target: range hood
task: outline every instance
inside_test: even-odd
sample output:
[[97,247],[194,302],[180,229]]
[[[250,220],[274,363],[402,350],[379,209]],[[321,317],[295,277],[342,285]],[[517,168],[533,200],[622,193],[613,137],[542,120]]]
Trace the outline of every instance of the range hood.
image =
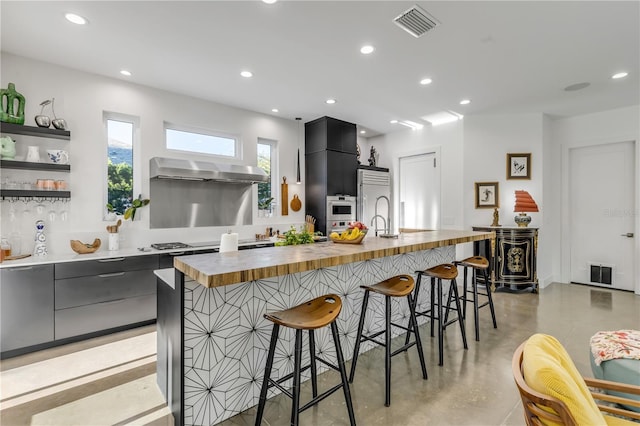
[[247,182],[245,183],[268,182],[270,178],[263,170],[257,167],[220,163],[170,158],[156,157],[150,158],[150,177],[153,179],[165,179],[184,180],[207,181]]

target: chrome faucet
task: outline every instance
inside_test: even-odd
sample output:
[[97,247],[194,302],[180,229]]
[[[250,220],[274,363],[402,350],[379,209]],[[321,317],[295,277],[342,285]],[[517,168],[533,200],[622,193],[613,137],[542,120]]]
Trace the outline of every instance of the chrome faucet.
[[[389,235],[391,233],[390,228],[391,230],[390,209],[390,199],[386,196],[383,195],[376,198],[374,210],[374,215],[372,219],[372,224],[378,217],[382,218],[384,227],[383,231],[385,235]],[[387,204],[387,215],[386,220],[382,215],[378,214],[378,202],[382,199],[386,200]],[[377,237],[379,228],[377,228],[377,223],[376,221],[375,234]]]

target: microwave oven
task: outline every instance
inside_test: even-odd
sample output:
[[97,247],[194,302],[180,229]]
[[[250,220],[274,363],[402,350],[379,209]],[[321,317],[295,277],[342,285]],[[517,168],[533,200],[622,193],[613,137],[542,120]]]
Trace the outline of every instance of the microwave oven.
[[327,196],[327,203],[326,218],[327,224],[327,233],[334,232],[339,232],[347,229],[351,223],[356,221],[356,197],[343,195],[338,195],[336,196]]

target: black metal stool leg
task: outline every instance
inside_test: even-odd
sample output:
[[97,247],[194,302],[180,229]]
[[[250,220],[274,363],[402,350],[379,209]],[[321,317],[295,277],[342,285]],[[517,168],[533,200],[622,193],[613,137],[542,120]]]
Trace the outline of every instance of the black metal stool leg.
[[269,381],[272,368],[279,331],[279,324],[274,324],[266,363],[265,372],[261,389],[260,397],[256,417],[255,425],[259,426],[263,417],[267,394]]
[[[415,307],[416,303],[413,299],[410,293],[407,297],[409,305],[410,311],[410,326],[409,328],[413,330],[415,335],[416,345],[418,352],[420,362],[423,375],[423,379],[427,380],[428,378],[427,372],[422,345],[421,339],[419,333],[417,319],[415,312]],[[408,331],[407,335],[408,337],[410,333]]]
[[315,349],[315,341],[314,330],[309,330],[309,339],[310,361],[311,376],[312,388],[312,395],[314,398],[318,395],[317,377],[316,354]]
[[349,378],[349,382],[352,383],[354,379],[355,371],[359,352],[362,336],[369,296],[369,291],[365,291],[363,298],[362,308],[359,323],[354,349],[354,353],[352,359],[352,363]]
[[[416,317],[417,317],[416,311],[416,307],[419,293],[420,289],[422,273],[418,271],[418,278],[415,285],[414,294],[412,298],[413,307],[413,311]],[[410,339],[410,332],[407,332],[405,340],[405,345],[406,347],[409,343]],[[415,322],[415,326],[417,327],[417,319]],[[411,322],[410,320],[410,328],[412,327]]]
[[497,329],[497,325],[495,312],[491,291],[491,287],[488,275],[486,268],[483,272],[487,294],[490,310],[493,322],[493,327]]
[[464,269],[463,295],[462,297],[463,301],[463,305],[462,318],[466,320],[467,299],[467,293],[468,289],[467,282],[467,275],[468,277],[467,267],[463,267]]
[[299,425],[299,415],[300,395],[301,373],[302,343],[302,330],[296,328],[295,337],[294,362],[293,384],[292,393],[292,399],[291,424],[293,426]]
[[390,404],[391,378],[391,300],[389,296],[385,296],[385,343],[385,406],[389,408]]
[[[435,315],[435,297],[434,299],[435,291],[435,278],[431,277],[431,283],[430,281],[431,286],[430,301],[430,333],[431,337],[434,337],[434,321],[436,320]],[[439,317],[438,320],[439,322]]]
[[[458,292],[457,285],[455,278],[451,280],[451,285],[454,292],[455,298],[456,307],[459,315],[461,311],[461,310]],[[464,321],[458,320],[459,325],[462,336],[464,349],[468,349],[467,341],[466,337],[465,326]]]
[[342,385],[348,412],[351,426],[355,426],[356,424],[355,418],[349,386],[346,371],[344,360],[340,343],[339,338],[337,326],[335,320],[331,325],[331,330],[335,346],[337,360],[342,382]]
[[[442,281],[439,277],[437,280],[437,288],[438,310],[438,335],[439,357],[439,366],[443,366],[443,336],[444,328],[442,319],[443,317],[442,289]],[[432,283],[434,279],[432,276]]]
[[[475,268],[472,271],[472,287],[473,295],[474,315],[475,337],[475,341],[479,341],[479,308],[478,291],[477,276]],[[466,273],[466,267],[465,270]]]

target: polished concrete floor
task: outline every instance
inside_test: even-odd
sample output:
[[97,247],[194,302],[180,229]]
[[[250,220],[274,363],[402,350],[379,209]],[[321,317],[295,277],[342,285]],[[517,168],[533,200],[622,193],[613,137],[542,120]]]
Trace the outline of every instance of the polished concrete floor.
[[[581,372],[590,376],[588,339],[597,331],[640,327],[640,297],[631,293],[577,285],[553,284],[536,294],[494,293],[499,328],[493,330],[488,309],[481,310],[480,342],[473,341],[473,318],[467,318],[469,350],[463,349],[458,327],[449,327],[445,334],[445,366],[438,366],[437,338],[430,338],[428,327],[421,328],[429,378],[422,381],[416,349],[392,358],[392,399],[390,408],[384,406],[384,360],[382,348],[377,348],[360,357],[355,380],[351,389],[357,422],[362,425],[524,425],[522,410],[511,372],[511,359],[514,349],[531,334],[541,332],[556,336],[565,346]],[[139,329],[4,360],[0,364],[0,421],[2,425],[168,425],[174,424],[155,382],[155,332],[153,326]],[[347,425],[348,419],[342,393],[338,392],[300,415],[302,425]],[[290,401],[283,395],[268,400],[263,425],[284,425],[289,423]],[[254,424],[255,409],[250,409],[222,423],[226,426]],[[326,389],[339,380],[337,373],[329,372],[320,376],[320,389]],[[302,400],[310,396],[309,385],[304,384]]]

